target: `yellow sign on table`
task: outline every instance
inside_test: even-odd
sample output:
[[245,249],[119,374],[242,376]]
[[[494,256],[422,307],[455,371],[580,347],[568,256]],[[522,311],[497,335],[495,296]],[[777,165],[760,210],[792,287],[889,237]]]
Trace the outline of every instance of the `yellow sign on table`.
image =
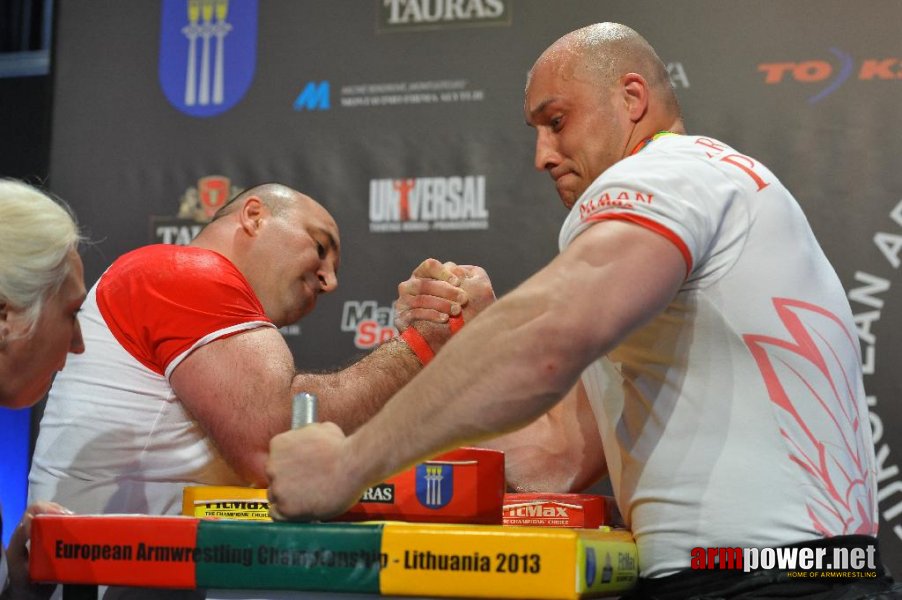
[[631,534],[619,531],[579,530],[521,527],[411,524],[390,522],[383,529],[382,552],[388,559],[380,574],[380,591],[386,595],[444,595],[466,597],[523,598],[575,598],[610,594],[631,589],[638,576],[636,547]]

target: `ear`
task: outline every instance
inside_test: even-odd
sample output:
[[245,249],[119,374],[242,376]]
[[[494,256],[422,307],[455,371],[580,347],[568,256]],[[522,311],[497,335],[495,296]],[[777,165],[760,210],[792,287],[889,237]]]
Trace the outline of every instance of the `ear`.
[[0,300],[0,350],[4,349],[10,332],[10,326],[9,322],[10,314],[10,305],[4,300]]
[[265,206],[261,200],[256,196],[251,196],[244,201],[239,213],[239,221],[243,230],[250,236],[256,236],[260,230],[265,211]]
[[643,76],[637,73],[627,73],[620,78],[621,87],[624,101],[630,120],[635,123],[641,120],[645,115],[648,109],[649,99],[649,87],[647,82]]

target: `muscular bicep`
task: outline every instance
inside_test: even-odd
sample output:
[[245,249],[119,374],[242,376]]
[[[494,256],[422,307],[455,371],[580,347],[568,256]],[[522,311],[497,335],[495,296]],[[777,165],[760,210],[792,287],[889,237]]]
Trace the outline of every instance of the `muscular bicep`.
[[238,474],[255,484],[265,484],[264,467],[270,438],[290,427],[290,387],[294,371],[293,359],[285,341],[276,329],[262,327],[209,343],[192,352],[172,373],[170,381],[176,395],[218,448],[223,457]]
[[[674,298],[686,276],[686,264],[682,254],[670,240],[644,227],[625,221],[606,221],[594,225],[577,237],[570,246],[548,265],[537,281],[548,295],[559,295],[560,333],[573,337],[591,356],[582,362],[582,366],[615,347],[625,336],[664,309]],[[558,291],[546,289],[554,286]]]
[[607,473],[602,444],[594,414],[581,383],[577,383],[564,398],[549,411],[525,427],[487,442],[482,445],[504,451],[506,476],[509,488],[522,492],[533,491],[566,493],[582,491]]

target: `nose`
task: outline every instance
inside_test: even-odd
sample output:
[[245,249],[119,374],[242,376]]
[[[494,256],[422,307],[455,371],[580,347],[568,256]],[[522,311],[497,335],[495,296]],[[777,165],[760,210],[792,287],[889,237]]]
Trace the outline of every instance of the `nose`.
[[80,324],[77,318],[76,319],[74,329],[70,345],[69,352],[75,354],[81,354],[85,351],[85,347]]
[[317,274],[320,284],[321,293],[328,293],[334,291],[337,287],[338,283],[337,279],[337,275],[331,264],[324,264]]
[[536,137],[535,160],[534,165],[537,170],[549,170],[556,166],[560,162],[560,158],[556,148],[550,131],[543,127],[538,127]]

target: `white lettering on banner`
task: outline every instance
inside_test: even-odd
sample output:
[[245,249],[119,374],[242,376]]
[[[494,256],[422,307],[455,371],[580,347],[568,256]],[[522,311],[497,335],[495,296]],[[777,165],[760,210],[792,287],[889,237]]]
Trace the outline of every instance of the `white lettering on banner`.
[[389,24],[423,23],[434,23],[442,21],[452,21],[494,18],[501,16],[505,10],[502,0],[383,0],[383,5],[389,8]]
[[449,177],[433,177],[371,180],[369,209],[370,231],[379,232],[446,230],[466,230],[487,229],[489,213],[486,207],[484,176],[453,176]]
[[344,108],[376,107],[447,103],[480,102],[486,99],[486,91],[478,88],[470,88],[470,81],[461,79],[440,79],[420,81],[355,84],[343,85],[340,89],[341,96],[339,102],[340,106]]
[[[898,269],[900,265],[900,251],[902,251],[902,235],[879,232],[874,235],[874,243],[891,264],[893,268]],[[890,213],[891,219],[902,227],[902,202],[901,200]]]
[[674,88],[689,88],[690,86],[688,76],[682,62],[676,62],[674,63],[668,63],[666,66],[671,83]]
[[[853,313],[853,317],[862,347],[862,371],[864,375],[874,375],[876,371],[876,353],[878,338],[874,330],[885,310],[885,299],[879,295],[885,294],[891,290],[891,279],[858,270],[855,274],[855,281],[860,285],[848,291],[847,295],[851,303],[871,309]],[[878,400],[876,395],[867,395],[867,401],[876,455],[876,477],[878,485],[877,502],[881,517],[888,524],[902,516],[902,480],[899,467],[891,459],[893,452],[889,442],[883,441],[884,423],[877,409]],[[879,231],[873,236],[873,243],[893,269],[898,269],[902,263],[900,256],[902,249],[902,234]],[[889,213],[891,221],[902,227],[902,199]],[[891,531],[902,541],[902,523],[896,523]]]
[[843,570],[853,570],[876,569],[876,549],[873,545],[869,545],[865,548],[850,548],[840,547],[832,549],[832,556],[826,548],[791,548],[787,547],[767,548],[743,548],[743,571],[749,572],[759,568],[768,569],[795,570],[800,568],[807,570],[822,570],[826,569]]
[[351,300],[344,303],[340,329],[345,332],[355,332],[354,345],[359,349],[370,349],[387,341],[396,335],[397,331],[394,326],[394,306],[380,306],[375,300],[355,301]]
[[166,225],[156,227],[155,234],[160,243],[180,245],[188,245],[199,233],[203,225],[199,224],[195,225],[188,225],[184,226],[174,225]]
[[853,315],[859,339],[864,343],[862,362],[862,370],[865,375],[873,375],[875,368],[875,359],[876,337],[871,331],[871,327],[874,322],[879,321],[884,303],[883,299],[875,296],[874,293],[882,293],[890,290],[890,281],[862,272],[855,272],[856,281],[866,283],[864,287],[854,288],[848,292],[848,299],[879,310],[857,313]]

